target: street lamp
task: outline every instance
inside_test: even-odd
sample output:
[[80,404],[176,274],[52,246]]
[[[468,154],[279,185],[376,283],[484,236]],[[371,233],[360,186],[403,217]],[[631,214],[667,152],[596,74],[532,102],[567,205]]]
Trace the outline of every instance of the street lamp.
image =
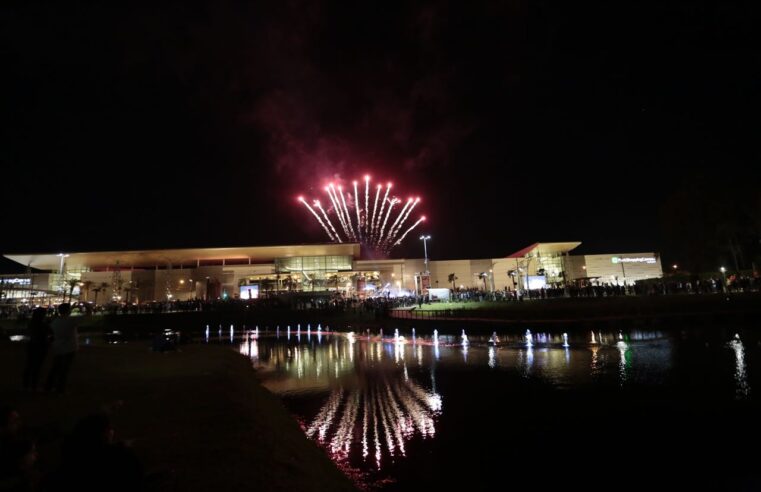
[[726,289],[727,284],[726,277],[726,268],[722,266],[721,268],[720,266],[720,270],[722,274],[723,278],[722,291],[725,291]]
[[430,235],[421,235],[419,239],[423,241],[424,245],[425,271],[426,269],[425,273],[428,274],[429,272],[428,264],[427,249],[427,240],[428,240],[432,239]]

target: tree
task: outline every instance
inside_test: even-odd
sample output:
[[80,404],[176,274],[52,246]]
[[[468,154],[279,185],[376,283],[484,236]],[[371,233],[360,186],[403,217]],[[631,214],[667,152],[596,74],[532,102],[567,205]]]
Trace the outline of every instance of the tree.
[[132,298],[135,292],[138,290],[139,286],[137,281],[127,281],[127,286],[123,288],[126,296],[125,302],[128,304],[132,301]]
[[452,290],[454,290],[456,289],[455,285],[455,281],[459,278],[453,273],[450,273],[448,276],[448,280],[452,285]]
[[99,293],[108,289],[109,285],[107,282],[101,282],[98,286],[98,287],[92,290],[96,293],[94,302],[96,306],[97,305],[97,301],[98,295]]
[[69,302],[73,301],[72,300],[73,294],[73,289],[79,284],[79,280],[77,279],[71,278],[66,282],[69,288]]
[[477,277],[483,281],[483,290],[485,291],[489,290],[487,288],[486,278],[487,280],[488,274],[485,272],[480,272]]
[[669,258],[668,263],[679,263],[680,269],[695,273],[710,272],[715,274],[720,266],[732,267],[736,270],[742,270],[752,266],[756,259],[761,257],[761,191],[754,180],[730,173],[721,175],[720,185],[713,172],[711,175],[694,175],[685,179],[673,191],[662,207],[660,216],[664,240],[664,256]]
[[92,287],[93,283],[93,282],[89,280],[86,280],[82,282],[82,286],[85,292],[85,302],[89,301],[89,292]]

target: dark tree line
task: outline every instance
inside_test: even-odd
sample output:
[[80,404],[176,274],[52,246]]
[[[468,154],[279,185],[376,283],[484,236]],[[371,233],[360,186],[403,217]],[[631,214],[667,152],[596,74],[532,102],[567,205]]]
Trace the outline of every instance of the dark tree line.
[[690,176],[680,183],[665,202],[661,211],[661,222],[664,241],[664,250],[670,262],[679,263],[679,268],[696,273],[717,271],[721,265],[731,271],[754,270],[761,268],[761,186],[752,176],[743,176],[743,171],[733,171],[736,175],[728,176],[725,170],[717,169],[715,173]]

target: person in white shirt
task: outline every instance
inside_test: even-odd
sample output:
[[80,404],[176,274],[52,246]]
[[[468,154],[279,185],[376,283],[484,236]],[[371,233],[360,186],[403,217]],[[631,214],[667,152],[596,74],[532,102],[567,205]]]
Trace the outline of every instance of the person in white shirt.
[[70,304],[63,303],[58,306],[59,317],[53,320],[51,327],[53,334],[52,350],[54,357],[53,363],[48,376],[46,387],[46,391],[55,391],[60,394],[64,392],[68,375],[78,348],[78,336],[76,320],[70,317],[71,309]]

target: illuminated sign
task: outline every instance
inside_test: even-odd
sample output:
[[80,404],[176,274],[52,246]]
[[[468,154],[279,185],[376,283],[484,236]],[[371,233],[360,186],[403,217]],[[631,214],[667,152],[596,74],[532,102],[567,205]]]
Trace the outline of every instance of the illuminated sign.
[[32,281],[28,278],[6,278],[4,279],[0,279],[0,283],[16,285],[30,285]]
[[616,257],[612,257],[611,260],[613,264],[626,263],[637,263],[652,264],[656,264],[656,258],[652,257],[636,257],[628,258]]

